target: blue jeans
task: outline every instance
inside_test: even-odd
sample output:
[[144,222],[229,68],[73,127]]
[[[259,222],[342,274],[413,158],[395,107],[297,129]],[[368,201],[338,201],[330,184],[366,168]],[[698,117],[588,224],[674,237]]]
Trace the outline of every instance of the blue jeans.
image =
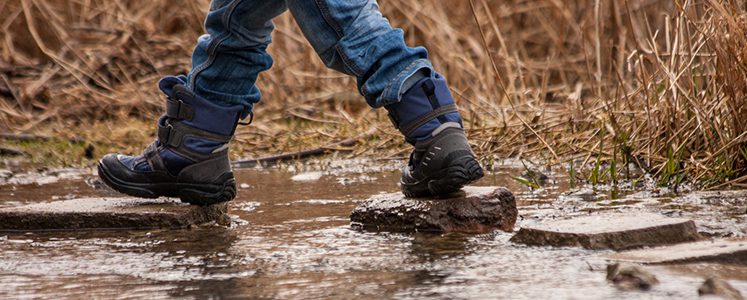
[[410,48],[405,45],[402,30],[392,28],[387,19],[383,17],[375,0],[213,0],[205,24],[207,34],[200,37],[192,56],[192,68],[187,77],[188,87],[197,94],[217,103],[245,105],[247,114],[251,111],[253,104],[259,102],[261,95],[255,84],[258,74],[270,68],[273,60],[266,50],[271,41],[273,26],[272,19],[289,9],[302,31],[326,66],[357,78],[358,89],[371,107],[380,107],[398,102],[403,94],[417,81],[427,76],[435,76],[426,49],[421,47]]

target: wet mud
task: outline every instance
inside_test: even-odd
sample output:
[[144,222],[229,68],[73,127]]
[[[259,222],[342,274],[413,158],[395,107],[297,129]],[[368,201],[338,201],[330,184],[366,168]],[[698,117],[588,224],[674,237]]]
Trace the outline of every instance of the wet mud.
[[[373,195],[397,192],[398,172],[390,168],[339,168],[298,176],[319,170],[256,169],[236,171],[240,194],[229,206],[231,226],[202,226],[179,230],[73,231],[41,232],[0,232],[0,298],[171,298],[194,299],[217,298],[393,298],[588,299],[693,299],[707,276],[721,277],[743,294],[747,291],[747,267],[733,264],[703,263],[645,266],[660,282],[646,291],[621,289],[606,280],[609,250],[594,251],[575,247],[537,247],[518,244],[508,241],[519,228],[553,219],[587,215],[591,212],[646,212],[694,220],[699,232],[708,237],[745,237],[746,192],[674,194],[666,191],[615,192],[602,188],[570,191],[562,176],[548,174],[555,183],[541,190],[530,190],[509,178],[523,170],[508,164],[476,184],[483,186],[505,186],[514,193],[519,214],[514,232],[493,231],[486,234],[374,232],[352,228],[349,217],[354,208]],[[66,199],[120,196],[99,186],[90,172],[85,170],[65,178],[10,182],[16,175],[0,184],[0,208]]]

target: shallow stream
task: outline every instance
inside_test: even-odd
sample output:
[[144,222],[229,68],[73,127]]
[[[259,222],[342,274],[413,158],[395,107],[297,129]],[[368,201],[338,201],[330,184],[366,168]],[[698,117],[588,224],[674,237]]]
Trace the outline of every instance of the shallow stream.
[[[647,292],[620,290],[605,281],[606,252],[566,248],[527,247],[509,242],[510,233],[498,232],[484,235],[366,232],[355,231],[349,225],[349,214],[356,204],[374,194],[397,191],[398,171],[385,168],[344,168],[306,173],[275,169],[236,171],[240,185],[238,198],[231,203],[232,226],[228,228],[215,225],[183,230],[144,231],[0,232],[0,299],[45,298],[188,298],[198,299],[221,298],[287,298],[314,299],[318,298],[543,299],[693,299],[704,275],[719,274],[747,296],[747,267],[700,264],[681,266],[653,266],[649,268],[662,283]],[[716,236],[743,236],[747,230],[745,225],[746,193],[672,195],[665,191],[627,192],[624,198],[615,199],[589,188],[570,191],[563,176],[549,176],[556,181],[540,191],[531,191],[509,177],[522,171],[509,164],[486,177],[477,184],[506,186],[516,194],[520,215],[517,227],[547,219],[584,214],[597,210],[646,211],[693,218],[703,233]],[[97,185],[93,175],[71,173],[54,179],[36,180],[10,179],[0,186],[0,207],[77,197],[115,195]]]

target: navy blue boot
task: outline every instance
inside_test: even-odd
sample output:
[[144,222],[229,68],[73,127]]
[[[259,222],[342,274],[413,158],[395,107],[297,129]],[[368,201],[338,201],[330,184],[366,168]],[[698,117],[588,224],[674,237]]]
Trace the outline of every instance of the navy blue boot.
[[424,197],[445,195],[458,191],[464,186],[482,177],[483,171],[470,147],[464,132],[461,118],[444,78],[437,74],[434,78],[424,78],[419,81],[403,95],[400,102],[386,107],[394,124],[404,135],[407,142],[413,145],[415,149],[410,156],[409,165],[403,169],[401,181],[402,192],[408,197]]
[[108,185],[118,191],[132,196],[148,198],[156,198],[160,196],[178,197],[184,202],[199,205],[207,205],[228,201],[234,198],[236,193],[235,181],[228,158],[228,144],[232,137],[244,109],[242,105],[228,106],[220,106],[196,95],[184,86],[185,81],[176,77],[166,77],[159,82],[159,86],[167,97],[165,114],[157,121],[157,139],[138,156],[129,156],[118,154],[109,154],[102,158],[98,167],[99,176]]

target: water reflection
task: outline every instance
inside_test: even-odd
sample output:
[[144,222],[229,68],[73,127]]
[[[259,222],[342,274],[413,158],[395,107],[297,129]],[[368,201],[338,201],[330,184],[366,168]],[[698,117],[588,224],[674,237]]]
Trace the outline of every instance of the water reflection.
[[430,233],[415,233],[411,241],[410,248],[411,255],[418,258],[420,263],[432,263],[439,260],[448,259],[454,257],[465,256],[471,254],[467,245],[469,241],[468,235],[457,233],[436,234]]

